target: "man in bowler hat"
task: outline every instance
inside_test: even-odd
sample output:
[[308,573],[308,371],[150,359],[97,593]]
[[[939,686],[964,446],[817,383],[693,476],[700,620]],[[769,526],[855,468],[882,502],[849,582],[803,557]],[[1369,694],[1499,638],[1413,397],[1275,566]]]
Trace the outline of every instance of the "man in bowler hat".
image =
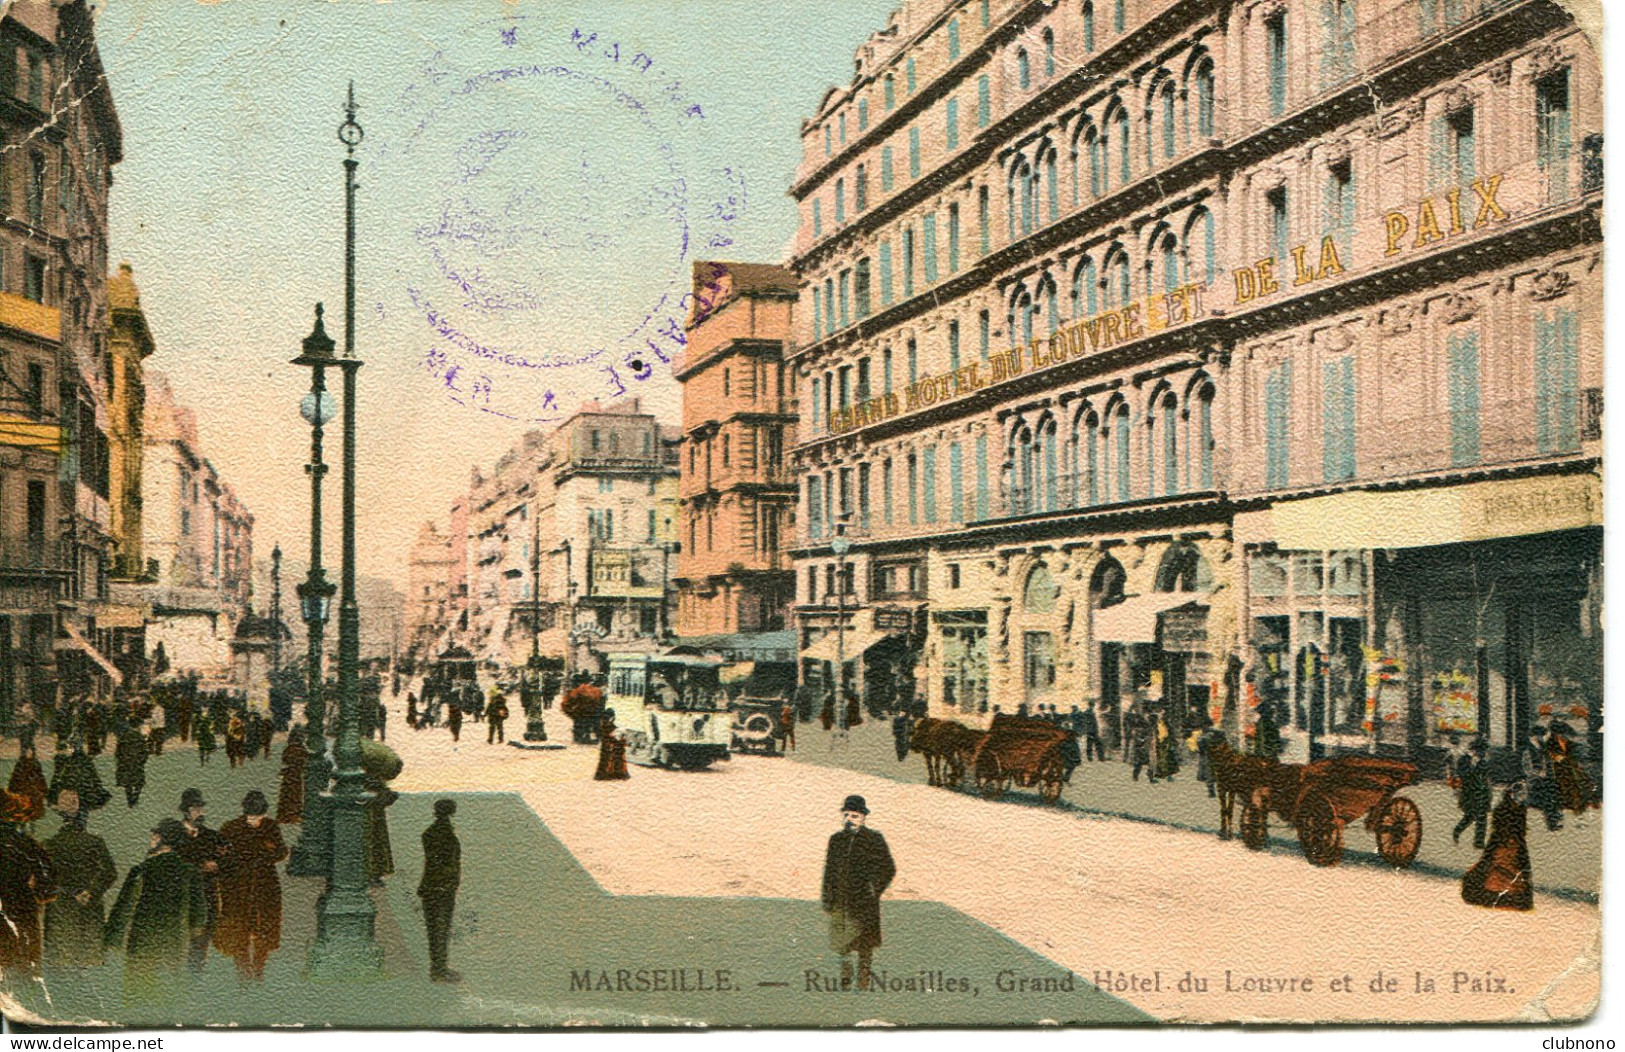
[[447,983],[460,983],[462,976],[448,967],[449,942],[456,897],[460,882],[460,842],[450,821],[456,810],[455,800],[444,798],[434,803],[435,820],[422,834],[424,869],[417,892],[422,902],[429,946],[431,981]]
[[857,953],[857,987],[864,990],[869,985],[873,950],[881,945],[880,898],[895,877],[896,867],[883,835],[865,825],[869,812],[864,797],[850,794],[842,804],[843,828],[829,838],[822,887],[822,908],[830,916],[832,948],[841,955],[842,986],[848,987],[852,979],[850,954]]
[[183,817],[184,838],[173,849],[183,860],[192,864],[199,873],[206,903],[206,927],[192,938],[188,960],[189,967],[195,972],[203,969],[219,917],[221,904],[220,869],[229,847],[221,833],[206,826],[204,797],[198,788],[188,788],[183,791],[179,809]]

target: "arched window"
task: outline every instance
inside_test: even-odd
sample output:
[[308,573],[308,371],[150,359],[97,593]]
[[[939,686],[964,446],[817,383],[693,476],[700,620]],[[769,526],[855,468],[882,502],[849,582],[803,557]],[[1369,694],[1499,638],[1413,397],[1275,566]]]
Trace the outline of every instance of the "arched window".
[[1042,292],[1048,318],[1048,331],[1051,335],[1059,329],[1061,320],[1059,309],[1057,286],[1053,279],[1046,277],[1042,288]]
[[1199,208],[1194,212],[1186,228],[1185,238],[1188,263],[1185,279],[1191,282],[1211,283],[1216,277],[1215,225],[1212,213],[1205,208]]
[[1165,495],[1173,495],[1180,491],[1177,433],[1178,409],[1175,395],[1170,391],[1162,398],[1160,406],[1162,434],[1163,483]]
[[1126,572],[1120,562],[1109,554],[1102,557],[1092,576],[1090,587],[1090,606],[1097,609],[1113,606],[1125,600]]
[[1041,561],[1033,569],[1029,575],[1023,593],[1023,612],[1034,614],[1045,614],[1053,612],[1060,589],[1055,585],[1053,575]]
[[1084,428],[1086,443],[1083,468],[1084,478],[1083,492],[1090,507],[1100,503],[1102,495],[1101,484],[1102,459],[1101,450],[1102,439],[1099,416],[1092,410],[1087,410],[1084,416]]
[[1154,582],[1155,590],[1159,592],[1207,592],[1213,590],[1214,582],[1211,567],[1193,543],[1181,542],[1173,545],[1168,549],[1159,565]]
[[1119,167],[1118,177],[1120,184],[1125,185],[1132,180],[1131,159],[1131,148],[1129,130],[1129,120],[1126,108],[1119,106],[1116,111],[1114,119],[1114,135],[1117,140]]
[[1126,251],[1119,245],[1114,247],[1106,265],[1106,296],[1105,309],[1117,309],[1127,306],[1132,300],[1132,293],[1129,261]]
[[1030,513],[1034,507],[1033,494],[1034,473],[1033,468],[1033,436],[1031,430],[1019,422],[1012,433],[1007,459],[1007,494],[1010,515],[1022,515]]
[[1033,186],[1034,180],[1033,170],[1026,160],[1018,157],[1012,164],[1010,179],[1009,199],[1010,205],[1010,234],[1012,241],[1017,235],[1018,212],[1020,235],[1032,234],[1036,218]]
[[1055,75],[1055,38],[1052,29],[1046,28],[1043,33],[1044,55],[1045,68],[1044,73],[1046,79],[1052,79]]
[[1131,456],[1130,413],[1126,402],[1118,402],[1112,426],[1114,447],[1112,469],[1116,486],[1116,500],[1125,502],[1132,499],[1131,484]]
[[[1011,345],[1025,347],[1032,342],[1032,320],[1034,312],[1032,296],[1023,288],[1018,290],[1012,300],[1010,318]],[[1021,338],[1017,340],[1018,333]]]
[[1052,145],[1046,149],[1043,164],[1044,179],[1046,183],[1048,203],[1048,217],[1050,222],[1056,221],[1059,217],[1059,186],[1057,153]]
[[1174,236],[1170,233],[1163,237],[1161,245],[1161,264],[1163,272],[1163,283],[1164,291],[1171,293],[1180,286],[1180,269],[1177,248],[1177,242]]
[[1085,150],[1088,173],[1088,183],[1092,197],[1096,198],[1100,197],[1106,184],[1104,158],[1101,138],[1091,124],[1084,133]]
[[1215,137],[1214,103],[1214,70],[1212,60],[1204,58],[1197,67],[1195,73],[1195,92],[1197,115],[1197,134],[1206,140]]
[[1018,83],[1020,89],[1025,90],[1030,89],[1030,62],[1026,49],[1019,49],[1017,53]]
[[1160,93],[1160,113],[1164,158],[1172,158],[1176,153],[1175,91],[1171,80],[1165,83]]
[[1214,465],[1213,404],[1216,390],[1211,382],[1204,382],[1194,395],[1194,410],[1193,433],[1187,447],[1192,449],[1193,467],[1197,474],[1196,485],[1203,491],[1213,490],[1214,486]]
[[1093,259],[1085,256],[1075,271],[1072,288],[1072,320],[1080,320],[1091,317],[1098,312],[1098,277]]
[[1083,42],[1085,53],[1093,53],[1095,49],[1095,12],[1092,0],[1086,0],[1082,7],[1082,20]]
[[1035,463],[1034,467],[1042,469],[1041,510],[1054,512],[1059,506],[1057,455],[1056,445],[1057,435],[1057,423],[1052,415],[1040,422],[1038,433],[1038,441],[1041,448],[1041,464]]

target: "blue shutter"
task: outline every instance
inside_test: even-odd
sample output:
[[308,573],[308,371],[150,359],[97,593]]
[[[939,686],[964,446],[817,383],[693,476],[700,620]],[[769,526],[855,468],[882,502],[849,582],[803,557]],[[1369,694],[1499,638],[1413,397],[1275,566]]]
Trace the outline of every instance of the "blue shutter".
[[936,485],[936,454],[934,445],[928,445],[924,449],[922,471],[923,504],[924,520],[927,524],[937,522]]
[[820,419],[820,381],[816,376],[812,382],[812,409],[811,413],[812,423],[812,427],[815,433],[819,429]]
[[821,296],[819,288],[815,283],[812,290],[813,298],[814,320],[814,340],[821,338],[823,332]]
[[1481,367],[1477,332],[1471,332],[1458,336],[1452,335],[1447,342],[1451,435],[1451,466],[1458,467],[1478,464],[1481,458]]
[[1554,452],[1557,447],[1557,423],[1555,370],[1557,327],[1547,313],[1541,312],[1534,316],[1534,353],[1536,400],[1536,430],[1537,450],[1542,454]]
[[882,490],[884,523],[890,526],[893,522],[893,461],[888,458],[883,462],[882,473]]
[[978,520],[987,519],[989,512],[988,448],[986,435],[978,435],[976,441],[976,516]]
[[891,146],[887,146],[882,149],[881,170],[882,191],[887,192],[892,190],[894,185],[893,170],[893,155]]
[[986,361],[990,359],[990,312],[982,311],[979,316],[979,350],[981,360]]
[[936,215],[934,212],[926,215],[923,220],[923,266],[925,282],[929,285],[938,282],[938,255]]
[[1291,361],[1286,361],[1269,371],[1266,380],[1265,409],[1266,484],[1267,488],[1280,488],[1286,486],[1290,477],[1289,452],[1290,402],[1291,384]]
[[1057,458],[1055,446],[1056,442],[1056,430],[1052,426],[1043,433],[1044,503],[1044,510],[1049,511],[1057,510],[1058,502],[1058,485]]
[[1556,312],[1558,351],[1557,373],[1558,397],[1557,403],[1558,417],[1557,435],[1560,451],[1567,452],[1579,449],[1579,329],[1577,312],[1571,309],[1563,309]]
[[892,247],[890,241],[883,241],[880,246],[879,255],[881,302],[883,306],[888,306],[893,302],[894,292],[892,266],[893,268]]
[[909,129],[909,174],[911,179],[919,179],[921,171],[920,144],[919,128],[916,126]]
[[908,227],[903,232],[903,298],[907,299],[914,294],[914,227]]
[[962,454],[960,444],[956,442],[950,445],[949,451],[951,522],[960,523],[965,522],[964,509]]
[[1353,356],[1345,356],[1323,362],[1323,478],[1328,482],[1348,480],[1354,473],[1354,446],[1355,436],[1353,427],[1354,397]]
[[958,149],[958,110],[957,99],[951,98],[945,102],[946,136],[946,145],[948,150],[952,151]]
[[986,128],[990,123],[991,113],[990,80],[986,74],[978,78],[978,108],[977,113],[978,127]]
[[812,540],[821,538],[823,533],[821,478],[815,475],[808,479],[808,496],[809,512],[808,516],[809,536]]

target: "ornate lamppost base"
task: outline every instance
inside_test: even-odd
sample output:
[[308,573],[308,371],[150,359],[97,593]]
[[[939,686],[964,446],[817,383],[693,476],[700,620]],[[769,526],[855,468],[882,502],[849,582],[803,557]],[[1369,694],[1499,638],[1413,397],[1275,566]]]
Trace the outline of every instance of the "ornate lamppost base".
[[564,749],[564,744],[549,742],[543,718],[539,715],[532,717],[527,717],[526,729],[523,734],[523,740],[512,740],[508,743],[517,748],[532,750],[545,750]]
[[334,863],[328,887],[317,904],[318,932],[306,959],[311,976],[326,980],[354,981],[380,977],[382,969],[382,951],[375,938],[376,908],[369,893],[366,871],[366,826],[372,794],[343,791],[343,785],[338,792],[323,795],[332,819]]

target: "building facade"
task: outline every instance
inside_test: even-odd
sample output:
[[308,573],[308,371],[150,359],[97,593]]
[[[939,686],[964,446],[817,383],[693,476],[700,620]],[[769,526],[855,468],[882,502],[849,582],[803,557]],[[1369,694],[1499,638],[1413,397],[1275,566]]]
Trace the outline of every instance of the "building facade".
[[95,44],[89,4],[24,0],[6,7],[0,26],[0,138],[0,275],[0,718],[6,719],[23,701],[44,702],[59,692],[104,691],[123,677],[103,651],[110,649],[111,631],[100,625],[107,605],[107,578],[114,547],[109,478],[110,359],[107,353],[107,203],[112,167],[122,158],[122,134]]
[[1600,703],[1600,90],[1595,51],[1562,8],[1544,0],[1438,5],[1429,0],[970,2],[919,0],[859,49],[853,82],[829,92],[803,130],[804,160],[792,191],[802,211],[793,264],[804,282],[793,356],[806,403],[794,459],[805,505],[795,553],[804,678],[828,683],[836,646],[866,694],[885,693],[902,666],[872,655],[913,645],[915,688],[936,713],[981,721],[997,708],[1096,704],[1112,734],[1129,704],[1165,710],[1176,730],[1213,718],[1239,739],[1267,712],[1296,759],[1344,746],[1425,756],[1453,731],[1507,746],[1526,726],[1558,714],[1596,730]]
[[795,441],[793,374],[782,361],[798,289],[793,272],[766,264],[696,262],[687,347],[674,373],[682,387],[683,416],[680,461],[679,551],[673,569],[676,588],[675,630],[682,637],[786,631],[794,593],[794,577],[788,553],[798,486],[789,469],[788,453]]
[[408,576],[402,646],[407,660],[416,663],[439,652],[454,623],[457,610],[454,583],[454,559],[452,542],[433,522],[425,522],[421,527],[408,559]]
[[250,611],[253,592],[252,516],[203,453],[194,411],[178,402],[166,377],[155,371],[147,373],[146,411],[144,417],[143,514],[145,569],[140,582],[117,585],[120,601],[144,607],[148,651],[155,654],[160,643],[171,670],[196,671],[206,676],[225,676],[231,669],[230,643],[239,620]]
[[139,293],[130,263],[121,263],[117,273],[107,278],[106,293],[109,318],[107,349],[109,516],[113,555],[110,574],[109,601],[102,611],[101,626],[110,634],[108,656],[126,677],[141,675],[145,656],[145,612],[141,604],[130,602],[126,585],[140,582],[147,571],[143,546],[142,468],[145,456],[144,439],[145,390],[144,361],[154,352],[154,342],[141,306]]

